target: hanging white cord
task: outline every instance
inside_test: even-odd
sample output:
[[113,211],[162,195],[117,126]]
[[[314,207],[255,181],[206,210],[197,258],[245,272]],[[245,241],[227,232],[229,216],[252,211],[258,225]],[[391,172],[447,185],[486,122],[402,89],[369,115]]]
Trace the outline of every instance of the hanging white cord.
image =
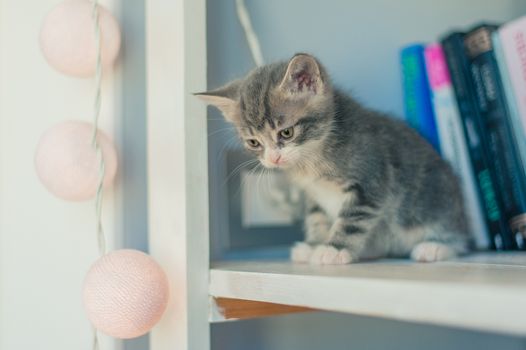
[[[301,200],[300,189],[289,184],[284,187],[275,186],[269,193],[269,196],[273,203],[275,205],[286,212],[297,218],[301,216],[301,212],[299,204]],[[236,8],[238,17],[245,33],[246,39],[253,58],[257,66],[262,66],[264,62],[259,40],[252,26],[250,16],[246,7],[244,0],[236,0]]]
[[257,66],[263,66],[264,62],[258,38],[255,33],[253,29],[248,11],[245,5],[244,0],[236,0],[236,6],[237,14],[245,33],[246,37],[253,59]]
[[[103,188],[105,169],[105,165],[101,148],[97,141],[98,121],[101,108],[101,83],[102,75],[101,52],[101,37],[99,19],[99,13],[98,0],[93,0],[92,15],[96,53],[95,82],[95,92],[93,110],[93,122],[92,145],[99,161],[99,176],[95,200],[95,205],[96,227],[99,255],[101,256],[106,253],[106,240],[101,221],[102,213]],[[93,332],[93,350],[99,350],[98,331],[94,327]]]
[[94,33],[96,53],[95,84],[96,88],[93,109],[94,107],[93,124],[92,145],[96,152],[99,162],[99,179],[97,187],[95,200],[96,222],[96,229],[99,249],[99,253],[102,257],[106,252],[106,241],[103,230],[101,218],[102,214],[103,185],[105,170],[105,165],[101,148],[97,141],[98,120],[99,118],[101,107],[101,83],[102,75],[101,52],[101,37],[99,19],[98,2],[97,0],[93,0],[92,16],[94,24]]

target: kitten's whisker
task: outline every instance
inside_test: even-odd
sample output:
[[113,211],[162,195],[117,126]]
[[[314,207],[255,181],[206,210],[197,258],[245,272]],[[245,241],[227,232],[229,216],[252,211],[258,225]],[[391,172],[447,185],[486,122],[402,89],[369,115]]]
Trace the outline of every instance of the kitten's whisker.
[[208,119],[207,117],[207,120],[212,121],[220,121],[225,122],[225,119],[223,118],[213,118],[209,117]]
[[233,130],[235,130],[235,127],[228,127],[220,129],[219,129],[212,132],[207,135],[209,137],[210,137],[217,134],[221,132],[225,132]]
[[[267,187],[267,192],[272,195],[274,201],[278,207],[278,208],[282,209],[283,207],[283,198],[286,198],[282,192],[282,188],[278,187],[276,182],[271,181],[271,176],[275,174],[275,171],[269,170],[268,169],[266,181]],[[278,194],[280,198],[279,197],[278,199],[276,194]]]
[[267,169],[268,170],[266,176],[266,180],[267,190],[269,193],[272,189],[270,175],[271,177],[272,173],[271,171]]
[[229,125],[226,126],[221,128],[213,131],[211,134],[213,134],[215,132],[225,130],[234,130],[245,129],[249,129],[246,127],[241,127]]
[[261,179],[267,169],[265,168],[263,168],[263,171],[259,172],[257,180],[257,185],[256,183],[258,197],[261,198],[262,198],[261,191],[260,182],[261,184]]
[[249,177],[254,175],[259,169],[259,168],[263,166],[259,163],[256,166],[249,170],[246,177],[242,179],[238,188],[235,194],[235,196],[239,195],[239,191],[240,192],[242,188],[248,180]]
[[256,174],[258,170],[261,165],[262,164],[258,163],[253,168],[249,169],[245,177],[241,179],[239,186],[236,192],[236,196],[238,195],[241,190],[247,182],[250,177]]
[[236,148],[235,145],[237,144],[238,140],[238,138],[234,136],[233,136],[225,142],[225,143],[219,152],[218,152],[216,157],[217,159],[215,166],[218,167],[220,162],[224,160],[224,152],[227,151],[228,148],[232,149]]
[[226,178],[221,186],[225,186],[231,178],[241,171],[245,167],[251,165],[259,161],[256,159],[250,159],[240,164],[233,170],[231,172]]
[[315,176],[319,176],[321,175],[319,170],[318,169],[319,163],[317,167],[317,165],[312,158],[314,157],[307,156],[309,157],[304,156],[303,158],[304,160],[304,164],[307,171],[315,175]]

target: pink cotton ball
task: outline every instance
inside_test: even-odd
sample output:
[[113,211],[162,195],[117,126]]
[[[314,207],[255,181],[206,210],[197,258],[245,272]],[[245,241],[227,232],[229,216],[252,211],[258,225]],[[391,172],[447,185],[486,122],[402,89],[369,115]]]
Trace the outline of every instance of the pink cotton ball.
[[[45,58],[52,67],[65,74],[80,77],[89,77],[94,75],[96,62],[96,47],[92,14],[92,3],[87,0],[68,0],[61,3],[46,16],[40,32],[40,45]],[[102,66],[106,69],[112,66],[119,52],[121,37],[118,23],[110,12],[99,5],[99,22],[101,30],[101,54]]]
[[[35,166],[38,176],[45,187],[56,196],[66,200],[79,201],[87,200],[95,196],[100,174],[99,169],[99,159],[95,150],[92,145],[92,137],[93,127],[91,123],[76,121],[66,121],[53,126],[42,135],[35,154]],[[97,136],[97,141],[101,149],[105,165],[104,187],[110,186],[115,177],[117,166],[117,156],[115,148],[109,138],[99,130]]]
[[164,272],[154,259],[142,252],[135,250],[122,249],[110,253],[102,257],[93,264],[84,280],[83,295],[84,307],[90,320],[95,328],[106,334],[117,338],[126,339],[137,337],[147,333],[160,320],[167,306],[169,295],[168,281]]

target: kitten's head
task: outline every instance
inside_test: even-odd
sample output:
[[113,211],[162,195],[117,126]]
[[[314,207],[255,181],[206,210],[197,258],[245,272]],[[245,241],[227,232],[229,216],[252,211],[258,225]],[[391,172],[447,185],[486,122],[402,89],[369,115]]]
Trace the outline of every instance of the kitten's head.
[[270,168],[290,168],[304,161],[312,161],[319,152],[320,146],[330,130],[333,118],[333,91],[326,72],[314,57],[306,54],[297,54],[287,63],[276,63],[257,68],[248,74],[245,78],[234,81],[218,89],[196,95],[221,110],[226,120],[235,125],[246,148],[257,156],[264,166]]

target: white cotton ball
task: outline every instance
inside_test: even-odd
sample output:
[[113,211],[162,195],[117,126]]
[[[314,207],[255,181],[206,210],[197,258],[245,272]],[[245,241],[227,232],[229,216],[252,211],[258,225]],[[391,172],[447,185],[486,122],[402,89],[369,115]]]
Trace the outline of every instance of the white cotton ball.
[[[91,123],[76,121],[66,121],[53,126],[42,135],[35,154],[35,167],[39,178],[46,188],[56,196],[66,200],[75,201],[87,200],[95,196],[99,180],[99,159],[95,150],[92,145],[92,137],[93,127]],[[98,130],[97,141],[101,149],[105,165],[104,187],[108,186],[113,182],[117,168],[117,155],[114,145],[104,133]]]
[[[68,0],[61,3],[46,16],[40,32],[40,43],[41,49],[48,63],[57,70],[65,74],[80,77],[89,77],[94,75],[96,63],[96,47],[93,21],[92,16],[92,2],[85,0]],[[117,21],[109,11],[99,5],[99,20],[101,31],[101,62],[104,69],[111,68],[115,61],[119,51],[121,39],[120,31]]]
[[167,306],[169,295],[169,284],[165,273],[156,261],[148,255],[136,250],[122,249],[110,253],[97,260],[90,269],[84,281],[83,294],[84,307],[90,320],[95,328],[110,336],[125,339],[137,337],[147,333],[161,318]]

